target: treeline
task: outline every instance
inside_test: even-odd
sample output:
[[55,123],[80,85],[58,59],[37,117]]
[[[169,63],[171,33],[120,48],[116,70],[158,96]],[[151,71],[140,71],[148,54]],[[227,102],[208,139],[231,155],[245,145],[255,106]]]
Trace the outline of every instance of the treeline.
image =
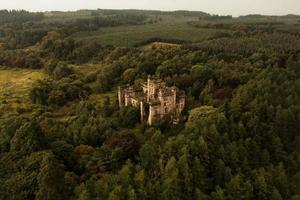
[[289,14],[287,15],[277,16],[267,15],[251,14],[253,15],[248,15],[240,16],[237,18],[246,19],[271,19],[275,20],[273,19],[300,19],[300,15]]
[[115,15],[122,14],[147,15],[155,15],[159,16],[160,15],[167,15],[186,16],[194,16],[199,17],[204,16],[208,16],[209,14],[199,11],[188,11],[182,10],[170,11],[166,11],[148,10],[144,10],[124,9],[120,10],[104,9],[99,9],[95,11],[91,11],[91,13],[93,16],[102,15]]
[[56,107],[65,105],[67,102],[71,102],[77,100],[83,100],[87,98],[91,92],[91,89],[80,79],[78,77],[74,72],[67,64],[62,62],[53,61],[48,63],[45,67],[45,71],[51,78],[43,80],[38,82],[33,86],[31,91],[29,95],[31,100],[33,103],[48,106]]
[[[246,34],[239,31],[209,39],[197,44],[174,45],[167,48],[112,47],[94,43],[85,43],[77,42],[57,30],[48,33],[37,46],[35,50],[17,50],[0,52],[0,64],[11,66],[36,66],[31,64],[24,64],[31,56],[43,63],[43,71],[48,74],[46,79],[36,82],[30,90],[28,109],[14,113],[8,113],[0,122],[0,199],[158,199],[193,199],[216,200],[254,199],[271,200],[300,200],[300,123],[300,45],[299,36],[285,33],[274,33]],[[158,76],[165,81],[168,86],[176,86],[186,93],[186,106],[181,124],[172,125],[168,116],[157,120],[153,127],[149,127],[140,121],[138,108],[130,107],[118,108],[116,86],[131,84],[135,87],[145,80],[148,75]],[[98,63],[100,65],[85,75],[70,64]]]
[[22,23],[30,21],[39,21],[43,19],[44,18],[44,14],[42,13],[33,13],[23,10],[0,10],[0,25],[2,25],[8,23]]
[[34,45],[39,42],[40,42],[43,37],[46,36],[49,30],[48,28],[26,28],[24,29],[15,30],[7,29],[3,29],[2,32],[3,40],[2,38],[3,43],[2,48],[11,50],[14,49],[21,49]]
[[226,19],[232,19],[233,18],[232,15],[210,15],[209,16],[205,16],[198,18],[201,20],[202,19],[207,20],[211,20]]
[[240,56],[247,57],[255,53],[260,53],[266,55],[281,55],[281,58],[276,58],[283,62],[291,55],[296,54],[300,52],[300,42],[299,37],[287,34],[280,33],[270,34],[258,34],[253,36],[249,36],[237,33],[230,37],[219,38],[212,40],[208,40],[198,44],[187,45],[186,47],[192,49],[196,49],[201,50],[215,54],[220,58],[226,59],[226,55],[235,59]]
[[[52,22],[42,21],[35,20],[35,18],[28,18],[24,17],[24,20],[17,24],[11,24],[5,21],[2,27],[0,23],[0,48],[7,49],[20,49],[28,47],[36,44],[41,41],[43,37],[47,35],[48,32],[54,31],[58,32],[65,37],[81,31],[95,31],[102,27],[110,27],[126,25],[139,25],[147,22],[147,16],[142,14],[141,15],[133,14],[115,14],[117,15],[104,16],[100,16],[92,17],[84,19],[76,19],[69,21],[56,21]],[[18,13],[29,13],[25,11],[15,11]],[[31,12],[27,15],[31,16]]]
[[73,22],[69,23],[65,23],[62,27],[63,27],[62,31],[67,34],[70,35],[70,34],[82,31],[93,31],[97,30],[102,27],[111,27],[125,25],[136,25],[144,23],[148,16],[144,15],[124,14],[116,14],[118,15],[96,17],[85,19],[78,19]]
[[184,40],[176,39],[171,39],[156,37],[152,38],[151,38],[141,42],[134,45],[136,47],[142,46],[153,43],[154,42],[170,43],[171,44],[185,44],[191,43],[193,42]]
[[[120,197],[124,199],[237,199],[299,199],[299,174],[300,164],[298,147],[300,126],[299,125],[299,59],[297,55],[291,55],[283,67],[271,62],[273,56],[261,57],[254,55],[248,58],[244,57],[233,62],[222,60],[205,51],[193,51],[175,47],[171,49],[152,49],[145,52],[127,48],[115,48],[106,57],[104,66],[92,82],[98,84],[107,83],[109,87],[104,91],[111,91],[111,84],[139,83],[138,78],[145,78],[149,73],[158,75],[171,85],[175,85],[186,90],[189,114],[186,122],[172,127],[162,120],[150,128],[139,122],[139,110],[131,107],[119,109],[117,103],[107,96],[98,108],[80,93],[86,90],[81,76],[63,63],[50,63],[46,69],[52,81],[37,84],[32,90],[32,101],[39,107],[30,118],[14,117],[1,121],[1,163],[0,167],[2,172],[0,189],[3,199],[14,193],[15,198],[30,199],[34,198],[43,199],[49,194],[58,199],[97,199],[110,199]],[[77,100],[63,119],[56,117],[55,109]],[[37,100],[41,93],[42,101]]]
[[0,10],[0,49],[21,49],[35,44],[40,41],[42,37],[46,35],[48,30],[49,30],[47,26],[36,25],[44,19],[44,13],[34,13],[23,10]]
[[1,49],[0,52],[0,65],[13,68],[17,67],[18,68],[24,68],[39,69],[43,67],[43,63],[41,57],[41,55],[37,52],[33,51],[17,50],[7,51],[1,52]]
[[245,18],[240,18],[244,20],[234,19],[231,21],[227,22],[208,20],[210,19],[203,19],[202,18],[200,22],[188,22],[189,25],[194,26],[200,28],[206,28],[222,30],[227,30],[231,31],[240,32],[253,35],[257,34],[266,33],[280,33],[291,34],[299,36],[299,33],[300,27],[298,23],[294,22],[294,24],[292,25],[283,21],[275,21],[277,20],[270,21],[266,20],[260,21],[248,21],[243,19]]

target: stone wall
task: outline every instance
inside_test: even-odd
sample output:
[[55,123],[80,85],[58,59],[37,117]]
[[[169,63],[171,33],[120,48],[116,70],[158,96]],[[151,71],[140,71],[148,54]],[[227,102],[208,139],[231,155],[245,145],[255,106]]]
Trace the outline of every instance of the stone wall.
[[158,79],[152,79],[148,77],[147,81],[142,84],[139,92],[134,91],[132,87],[124,87],[126,88],[119,87],[118,93],[119,103],[120,108],[124,106],[128,106],[131,105],[140,108],[141,112],[141,121],[146,121],[151,126],[155,121],[158,117],[163,117],[167,114],[169,114],[175,118],[179,118],[181,113],[184,108],[185,104],[185,95],[179,95],[177,87],[166,87],[164,82]]

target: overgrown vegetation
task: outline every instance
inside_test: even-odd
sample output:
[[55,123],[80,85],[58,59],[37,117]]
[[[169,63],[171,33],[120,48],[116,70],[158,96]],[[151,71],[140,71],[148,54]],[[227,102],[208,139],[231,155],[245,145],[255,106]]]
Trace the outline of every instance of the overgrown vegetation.
[[[227,16],[209,16],[199,12],[177,11],[179,12],[98,10],[73,13],[53,13],[38,20],[34,19],[18,22],[21,28],[10,27],[16,21],[6,21],[2,26],[0,64],[7,67],[0,70],[0,92],[0,199],[192,199],[225,200],[246,199],[278,200],[282,199],[295,200],[300,198],[300,36],[293,31],[299,27],[299,17],[276,17],[277,23],[261,24],[262,16],[249,16],[238,19]],[[161,119],[151,128],[139,121],[139,108],[130,107],[118,108],[116,86],[128,84],[139,85],[149,75],[159,76],[170,86],[174,85],[186,92],[187,100],[183,122],[173,126],[167,118]],[[203,29],[206,34],[200,41],[192,36],[169,33],[173,37],[150,36],[132,45],[124,46],[117,42],[115,46],[108,46],[100,41],[77,40],[73,33],[80,32],[84,26],[88,34],[102,33],[103,26],[117,26],[107,28],[111,31],[120,28],[146,28],[150,25],[162,26],[167,23],[182,24],[182,31]],[[46,27],[46,32],[38,39],[29,37],[19,42],[12,43],[16,38],[16,32]],[[108,20],[116,19],[117,24],[98,24],[89,30],[86,26],[94,26],[94,19]],[[60,19],[72,15],[81,19]],[[124,39],[127,34],[121,33],[116,36]],[[246,28],[240,24],[248,20]],[[16,16],[25,11],[14,11]],[[23,103],[15,108],[15,102]],[[119,16],[128,16],[121,20]],[[210,24],[204,26],[204,21]]]

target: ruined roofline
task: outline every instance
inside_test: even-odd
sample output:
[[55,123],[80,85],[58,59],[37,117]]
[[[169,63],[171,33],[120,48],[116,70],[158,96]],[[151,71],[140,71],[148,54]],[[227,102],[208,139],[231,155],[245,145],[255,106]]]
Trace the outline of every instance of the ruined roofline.
[[142,82],[134,87],[127,84],[118,88],[121,88],[118,95],[120,107],[124,106],[124,101],[129,102],[134,101],[134,106],[140,107],[141,111],[140,115],[141,117],[141,121],[145,121],[147,118],[147,123],[151,126],[157,118],[156,116],[163,116],[170,113],[173,115],[173,120],[178,121],[180,117],[185,104],[185,92],[180,90],[175,86],[166,86],[166,84],[163,80],[156,77],[154,78],[149,75],[147,81]]
[[135,96],[131,95],[129,95],[129,97],[137,101],[139,101],[139,98]]
[[133,91],[133,93],[128,95],[128,97],[132,98],[136,100],[141,101],[145,99],[146,97],[147,96],[143,93],[141,93],[135,94]]
[[147,87],[147,83],[149,79],[150,81],[155,83],[159,85],[163,85],[164,86],[159,89],[164,89],[164,91],[169,90],[167,91],[171,91],[175,89],[178,93],[183,93],[184,96],[185,94],[185,92],[181,90],[178,89],[175,85],[171,86],[166,86],[166,82],[160,78],[156,76],[150,76],[149,74],[148,79],[148,80],[140,84],[143,86]]
[[148,75],[147,81],[148,80],[149,80],[153,82],[160,83],[164,83],[164,81],[160,78],[158,76],[154,76]]
[[170,86],[172,87],[164,86],[166,87],[162,88],[161,89],[162,96],[169,96],[174,94],[174,90],[175,91],[177,96],[180,97],[185,97],[186,95],[185,96],[185,91],[181,90],[180,90],[175,86]]
[[142,88],[135,88],[131,85],[128,84],[124,85],[118,86],[120,90],[125,91],[123,92],[127,92],[131,90],[131,92],[142,92],[143,91]]

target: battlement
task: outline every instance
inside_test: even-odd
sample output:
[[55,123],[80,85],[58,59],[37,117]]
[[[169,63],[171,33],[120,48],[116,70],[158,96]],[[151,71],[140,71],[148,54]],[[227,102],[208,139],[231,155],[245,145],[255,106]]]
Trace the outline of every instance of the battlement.
[[161,79],[153,78],[152,79],[149,75],[147,80],[141,84],[139,89],[135,90],[130,86],[123,87],[119,87],[118,93],[119,105],[120,107],[127,106],[131,105],[136,107],[140,107],[141,113],[141,120],[143,121],[147,120],[147,122],[150,126],[154,123],[156,119],[160,118],[168,114],[170,114],[173,119],[173,122],[178,122],[185,105],[185,96],[184,91],[180,91],[175,87],[167,87],[165,83]]

